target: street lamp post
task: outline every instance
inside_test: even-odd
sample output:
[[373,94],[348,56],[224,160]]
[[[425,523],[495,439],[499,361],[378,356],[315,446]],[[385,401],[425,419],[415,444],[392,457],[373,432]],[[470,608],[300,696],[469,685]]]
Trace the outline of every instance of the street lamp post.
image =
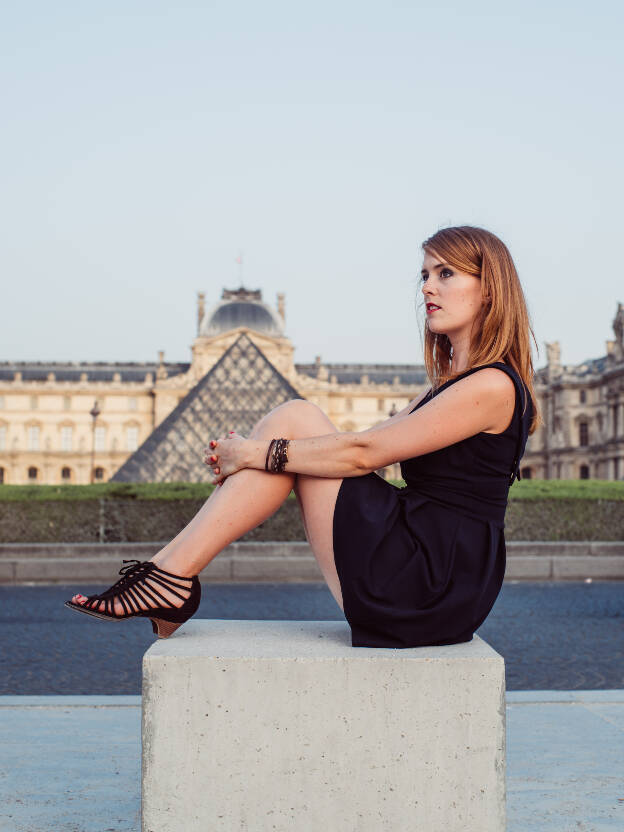
[[94,470],[95,448],[95,433],[96,421],[101,412],[98,406],[97,400],[95,400],[93,407],[90,411],[93,420],[92,425],[92,448],[91,455],[90,478],[90,483],[93,484],[94,480]]

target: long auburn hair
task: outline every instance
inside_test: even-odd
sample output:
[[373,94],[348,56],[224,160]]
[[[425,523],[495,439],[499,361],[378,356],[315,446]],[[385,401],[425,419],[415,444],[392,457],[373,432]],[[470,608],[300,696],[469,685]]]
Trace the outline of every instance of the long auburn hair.
[[[536,397],[533,382],[534,371],[530,346],[530,334],[539,353],[537,342],[530,322],[523,290],[509,250],[499,238],[484,229],[470,226],[442,228],[422,243],[422,249],[460,271],[480,278],[482,297],[490,297],[490,302],[482,307],[473,324],[467,369],[503,360],[514,368],[525,384],[533,403],[533,415],[529,429],[530,435],[543,423]],[[452,345],[448,336],[430,331],[427,319],[424,332],[424,355],[425,367],[434,391],[441,385],[462,374],[451,372]]]

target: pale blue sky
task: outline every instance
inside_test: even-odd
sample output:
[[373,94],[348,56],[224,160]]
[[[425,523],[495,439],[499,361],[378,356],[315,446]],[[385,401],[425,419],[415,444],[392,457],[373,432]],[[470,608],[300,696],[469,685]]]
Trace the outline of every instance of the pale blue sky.
[[622,4],[614,2],[361,2],[131,2],[25,2],[4,5],[0,30],[0,72],[3,124],[0,134],[2,314],[0,360],[153,360],[163,348],[168,360],[187,361],[196,328],[196,291],[203,288],[209,304],[238,283],[237,253],[244,251],[244,282],[273,304],[278,290],[287,294],[287,332],[296,346],[296,361],[406,362],[423,360],[415,306],[422,240],[444,224],[475,224],[499,234],[509,247],[519,269],[540,349],[537,366],[545,364],[544,341],[561,340],[564,364],[603,355],[618,301],[624,301],[624,269],[621,256],[623,112]]

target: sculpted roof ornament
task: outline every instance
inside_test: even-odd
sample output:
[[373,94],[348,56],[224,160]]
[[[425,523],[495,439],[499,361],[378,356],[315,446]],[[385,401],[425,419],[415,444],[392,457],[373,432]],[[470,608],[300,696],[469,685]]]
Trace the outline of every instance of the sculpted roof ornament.
[[241,327],[275,337],[280,337],[284,335],[284,320],[278,313],[262,300],[261,290],[250,290],[241,286],[239,289],[223,289],[221,301],[214,306],[204,315],[199,327],[199,336],[213,337]]

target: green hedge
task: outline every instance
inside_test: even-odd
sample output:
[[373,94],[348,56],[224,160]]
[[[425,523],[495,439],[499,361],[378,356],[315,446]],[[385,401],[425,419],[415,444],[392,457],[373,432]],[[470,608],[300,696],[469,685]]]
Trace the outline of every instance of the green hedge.
[[[215,487],[208,484],[177,483],[137,484],[104,483],[91,486],[0,486],[0,542],[121,542],[170,540],[192,519]],[[513,540],[624,540],[624,482],[535,480],[524,480],[512,485],[506,517],[506,539]],[[243,536],[241,540],[305,540],[305,535],[296,499],[293,493],[270,519]]]

